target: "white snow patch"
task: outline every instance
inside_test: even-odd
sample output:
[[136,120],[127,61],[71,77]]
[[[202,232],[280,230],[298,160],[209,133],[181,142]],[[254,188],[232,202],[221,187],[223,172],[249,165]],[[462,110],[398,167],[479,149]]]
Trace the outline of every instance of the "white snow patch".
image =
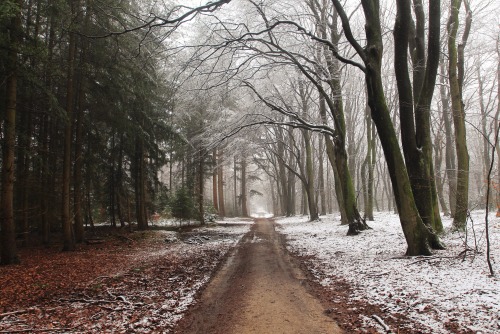
[[[357,236],[346,236],[347,226],[341,226],[339,217],[330,216],[322,217],[322,221],[308,222],[306,217],[283,218],[278,220],[280,226],[279,231],[287,236],[287,247],[294,253],[314,256],[312,272],[323,286],[328,286],[334,283],[333,276],[342,278],[349,282],[354,290],[352,298],[366,300],[372,303],[381,305],[386,313],[399,312],[406,314],[414,321],[432,328],[432,333],[449,333],[444,324],[450,321],[458,323],[461,327],[479,333],[500,333],[500,279],[489,276],[485,254],[484,211],[477,211],[472,213],[468,228],[467,243],[469,247],[478,249],[479,253],[469,252],[464,260],[463,252],[465,248],[466,235],[462,232],[450,232],[451,219],[443,216],[443,223],[448,230],[441,238],[448,249],[441,251],[435,251],[432,257],[404,257],[406,246],[398,215],[382,212],[376,214],[374,222],[368,222],[372,230],[365,231]],[[500,220],[491,213],[490,223],[491,257],[498,277],[500,271]]]

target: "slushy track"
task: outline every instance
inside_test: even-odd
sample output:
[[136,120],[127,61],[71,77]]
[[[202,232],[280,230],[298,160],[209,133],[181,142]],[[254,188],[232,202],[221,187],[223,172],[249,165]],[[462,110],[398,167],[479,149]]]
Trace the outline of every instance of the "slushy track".
[[202,294],[200,301],[179,325],[176,333],[197,333],[244,334],[248,333],[263,334],[296,334],[342,333],[333,320],[324,314],[324,310],[319,301],[309,294],[300,281],[305,278],[303,274],[293,263],[282,246],[273,221],[268,219],[257,219],[249,232],[245,235],[235,251],[228,259]]

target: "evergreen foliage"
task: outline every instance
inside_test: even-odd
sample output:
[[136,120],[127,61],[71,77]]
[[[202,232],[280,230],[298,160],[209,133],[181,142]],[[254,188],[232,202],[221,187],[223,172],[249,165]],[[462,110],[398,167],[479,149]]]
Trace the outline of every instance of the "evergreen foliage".
[[193,198],[185,187],[180,187],[175,193],[171,200],[170,204],[170,208],[172,216],[182,221],[192,219],[196,211]]

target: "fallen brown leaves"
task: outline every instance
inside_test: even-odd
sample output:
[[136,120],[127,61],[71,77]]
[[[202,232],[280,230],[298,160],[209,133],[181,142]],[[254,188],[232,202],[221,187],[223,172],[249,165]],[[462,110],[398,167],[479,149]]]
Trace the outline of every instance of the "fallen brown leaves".
[[0,333],[32,332],[99,333],[105,332],[168,333],[191,303],[196,292],[205,283],[230,248],[234,246],[234,242],[209,242],[197,245],[189,245],[182,242],[165,243],[162,231],[149,231],[124,238],[109,238],[97,245],[80,245],[77,252],[61,253],[58,248],[44,249],[25,249],[20,253],[24,262],[20,265],[0,268]]

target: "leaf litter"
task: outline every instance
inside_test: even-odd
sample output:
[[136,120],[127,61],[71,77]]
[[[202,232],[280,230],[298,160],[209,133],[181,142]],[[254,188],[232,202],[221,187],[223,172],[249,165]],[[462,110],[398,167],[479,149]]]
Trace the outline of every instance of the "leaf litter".
[[[249,221],[243,222],[224,222],[208,227],[191,228],[186,232],[178,233],[174,231],[157,230],[130,233],[120,237],[105,237],[103,243],[79,246],[76,252],[61,253],[59,247],[22,249],[22,264],[0,268],[0,333],[44,332],[61,333],[170,333],[189,306],[195,302],[195,296],[207,283],[219,264],[249,229]],[[195,236],[204,242],[188,243],[184,241]]]

